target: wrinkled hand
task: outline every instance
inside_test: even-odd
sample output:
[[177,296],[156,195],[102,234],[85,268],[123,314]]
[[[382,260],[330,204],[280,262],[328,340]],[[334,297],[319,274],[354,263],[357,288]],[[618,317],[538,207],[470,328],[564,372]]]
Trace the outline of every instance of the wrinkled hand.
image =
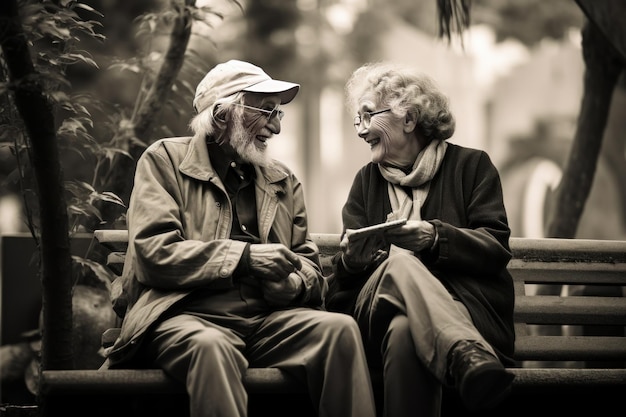
[[421,220],[411,220],[401,227],[386,231],[384,236],[387,242],[402,248],[410,250],[414,252],[419,252],[425,249],[430,249],[433,245],[435,238],[435,227],[429,222]]
[[304,285],[302,278],[295,272],[288,274],[286,279],[278,281],[265,280],[261,281],[262,285],[264,298],[270,305],[279,306],[285,306],[291,303],[296,297],[300,295]]
[[346,267],[350,270],[361,270],[372,263],[376,262],[380,259],[387,256],[387,252],[383,249],[386,245],[384,237],[382,234],[371,235],[363,238],[354,239],[350,239],[349,228],[340,244],[340,248],[343,252],[342,259]]
[[252,275],[262,280],[266,280],[279,282],[287,279],[289,275],[302,268],[302,262],[299,256],[282,244],[252,244],[250,247],[250,261],[248,266]]
[[250,247],[250,261],[248,266],[251,274],[260,280],[265,300],[271,305],[280,306],[286,306],[300,294],[304,286],[303,279],[299,274],[302,267],[302,262],[299,256],[282,244],[252,244]]

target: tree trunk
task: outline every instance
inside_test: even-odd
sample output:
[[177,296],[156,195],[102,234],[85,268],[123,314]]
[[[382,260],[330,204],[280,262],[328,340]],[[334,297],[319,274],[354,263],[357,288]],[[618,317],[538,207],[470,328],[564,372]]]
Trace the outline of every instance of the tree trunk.
[[582,32],[582,48],[585,65],[584,84],[584,92],[576,131],[567,163],[565,167],[562,181],[557,190],[554,209],[547,233],[547,237],[575,238],[580,219],[593,182],[605,128],[607,121],[613,92],[622,68],[618,54],[594,22],[588,20]]
[[43,88],[39,81],[40,77],[34,67],[18,12],[17,0],[1,0],[0,5],[0,42],[8,70],[17,108],[25,126],[30,143],[32,165],[35,175],[40,211],[40,225],[41,235],[39,240],[40,266],[40,273],[42,285],[43,320],[42,333],[42,369],[71,369],[73,365],[72,336],[72,285],[70,243],[68,232],[68,221],[52,105],[47,99]]
[[[183,64],[187,47],[191,34],[192,18],[186,5],[195,3],[195,0],[171,0],[171,8],[177,12],[170,35],[170,42],[164,60],[154,81],[144,100],[138,103],[138,110],[134,113],[131,121],[134,127],[132,134],[143,142],[147,142],[165,102],[178,75]],[[114,160],[115,168],[111,170],[111,175],[107,180],[104,189],[111,190],[124,201],[128,203],[133,184],[134,170],[136,165],[136,161],[145,149],[131,141],[129,152],[133,156],[133,160],[123,156],[119,156]],[[109,205],[102,210],[106,220],[112,217],[107,215],[107,207],[114,211],[119,209]]]

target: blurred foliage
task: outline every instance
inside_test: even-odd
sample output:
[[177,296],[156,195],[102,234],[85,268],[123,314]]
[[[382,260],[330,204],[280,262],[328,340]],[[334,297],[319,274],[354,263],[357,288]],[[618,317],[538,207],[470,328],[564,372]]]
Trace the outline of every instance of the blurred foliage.
[[[351,33],[339,33],[329,22],[325,13],[336,2],[328,1],[276,0],[221,1],[237,5],[228,17],[214,7],[219,1],[204,2],[165,0],[111,0],[59,1],[21,0],[21,11],[38,69],[56,107],[59,140],[63,150],[61,157],[67,180],[68,209],[75,229],[101,227],[103,222],[113,222],[124,213],[127,196],[115,192],[116,161],[135,158],[145,147],[160,137],[187,134],[189,119],[193,116],[190,104],[197,82],[219,60],[232,57],[249,60],[264,68],[271,75],[314,86],[331,82],[341,83],[354,66],[381,56],[379,41],[386,28],[401,20],[435,37],[439,32],[437,0],[427,1],[401,0],[372,0],[357,16]],[[530,46],[547,37],[563,38],[570,28],[582,25],[582,13],[573,0],[474,0],[471,4],[471,23],[486,23],[494,28],[498,39],[515,38]],[[154,126],[139,135],[136,130],[138,115],[165,59],[171,31],[180,3],[184,3],[193,25],[204,26],[204,30],[194,30],[194,46],[187,49],[183,65],[161,106],[153,115]],[[10,85],[0,81],[0,157],[7,162],[7,149],[11,150],[16,162],[10,170],[3,166],[7,189],[20,189],[26,201],[32,201],[32,179],[28,171],[28,140],[9,100]],[[213,21],[222,21],[225,17],[229,18],[228,27],[219,29],[233,33],[218,46],[212,39]],[[120,207],[104,217],[101,208]],[[36,218],[36,208],[30,203],[31,214]],[[0,68],[2,81],[7,79]],[[133,175],[128,171],[126,181]]]
[[516,39],[528,46],[532,46],[547,38],[558,40],[566,38],[572,28],[582,29],[584,18],[583,12],[574,0],[474,0],[472,7],[472,22],[476,24],[485,24],[492,27],[496,34],[496,40],[501,41],[509,38]]
[[359,16],[357,22],[348,42],[353,53],[356,61],[363,63],[372,60],[381,55],[380,50],[381,46],[380,41],[380,35],[389,24],[393,24],[392,17],[389,13],[383,13],[367,10]]
[[248,2],[243,18],[247,21],[247,26],[244,40],[240,45],[241,53],[249,60],[264,68],[270,74],[283,73],[282,69],[294,65],[297,61],[297,44],[294,31],[302,24],[302,15],[297,6],[297,0],[257,0]]
[[[36,82],[44,87],[47,97],[58,115],[56,126],[60,154],[70,158],[76,156],[84,158],[88,155],[98,160],[106,157],[107,153],[90,132],[94,125],[87,105],[93,103],[92,97],[74,89],[67,75],[67,68],[77,65],[98,67],[88,51],[80,49],[80,40],[85,37],[100,42],[104,37],[96,31],[101,25],[93,20],[86,20],[79,17],[78,10],[97,16],[97,11],[85,4],[67,1],[56,4],[51,2],[22,1],[20,7],[23,27],[31,46],[37,77]],[[9,82],[5,62],[2,56],[3,73],[4,77],[0,83],[0,91],[6,104],[0,126],[0,142],[11,151],[15,158],[14,170],[7,175],[7,181],[12,181],[22,193],[28,226],[34,237],[39,236],[39,208],[37,202],[36,188],[30,161],[31,144],[18,113],[10,98],[12,91],[20,87]],[[107,201],[118,205],[123,203],[114,195],[99,192],[89,184],[73,178],[67,181],[66,188],[70,225],[78,225],[78,219],[84,215],[100,217],[100,213],[94,202]]]
[[[583,13],[574,0],[465,0],[469,6],[470,24],[484,24],[493,28],[496,35],[496,40],[515,39],[530,47],[547,38],[558,40],[566,38],[572,28],[583,28]],[[361,16],[356,26],[354,37],[362,41],[354,43],[356,55],[369,57],[376,56],[376,49],[370,50],[371,45],[375,46],[378,31],[388,26],[393,19],[398,19],[407,23],[432,36],[438,36],[440,30],[437,7],[439,0],[395,0],[391,2],[384,0],[372,0],[371,5]],[[458,4],[462,0],[450,1]]]
[[[196,7],[189,1],[178,0],[106,1],[90,1],[86,4],[68,0],[59,2],[27,0],[20,2],[20,13],[37,71],[54,108],[61,160],[66,180],[66,198],[71,231],[88,231],[124,221],[125,201],[119,197],[109,179],[117,170],[116,161],[133,159],[131,152],[136,147],[142,150],[156,138],[172,134],[171,121],[185,120],[181,125],[184,129],[189,119],[189,112],[182,117],[180,101],[188,102],[195,89],[187,77],[176,78],[159,107],[146,118],[156,121],[154,137],[139,137],[136,133],[137,115],[148,98],[163,63],[173,20],[181,13],[186,13],[201,24],[210,26],[208,15],[222,16],[208,6]],[[12,87],[8,81],[5,64],[0,55],[0,99],[3,105],[0,111],[0,149],[10,168],[3,167],[3,188],[22,193],[28,224],[34,236],[38,235],[38,211],[35,185],[29,161],[29,140],[11,100]],[[205,74],[207,67],[191,50],[186,60],[185,74]],[[102,7],[108,14],[101,13],[93,6]],[[166,114],[162,120],[156,112],[161,110]],[[10,151],[14,160],[6,158],[6,150]],[[132,179],[132,172],[127,172],[126,180]]]

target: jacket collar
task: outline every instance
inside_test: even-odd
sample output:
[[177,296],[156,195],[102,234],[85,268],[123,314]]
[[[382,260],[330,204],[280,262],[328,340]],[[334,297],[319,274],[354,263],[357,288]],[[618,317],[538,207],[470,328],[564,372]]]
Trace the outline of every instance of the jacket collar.
[[[218,176],[211,164],[204,136],[200,135],[194,135],[191,139],[187,152],[179,167],[180,172],[188,176],[201,181],[207,181],[212,177]],[[281,166],[273,161],[268,167],[255,167],[258,176],[262,176],[267,182],[273,184],[284,180],[289,175],[281,167]]]

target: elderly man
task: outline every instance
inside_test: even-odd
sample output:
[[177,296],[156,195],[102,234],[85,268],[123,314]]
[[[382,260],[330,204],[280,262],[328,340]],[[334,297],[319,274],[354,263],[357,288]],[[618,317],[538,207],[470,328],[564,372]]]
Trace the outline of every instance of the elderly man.
[[198,85],[193,103],[197,114],[190,123],[194,136],[162,139],[149,147],[138,162],[128,215],[129,245],[123,276],[114,285],[119,290],[113,304],[124,319],[121,335],[108,354],[107,367],[147,366],[160,368],[187,387],[191,416],[247,416],[248,397],[241,379],[248,367],[277,367],[293,375],[308,386],[310,396],[320,416],[369,417],[375,414],[372,390],[358,326],[350,316],[322,310],[327,285],[321,273],[317,249],[308,232],[302,185],[287,167],[267,155],[268,140],[280,133],[283,114],[280,106],[294,100],[300,85],[270,78],[261,68],[246,62],[232,60],[215,66]]

